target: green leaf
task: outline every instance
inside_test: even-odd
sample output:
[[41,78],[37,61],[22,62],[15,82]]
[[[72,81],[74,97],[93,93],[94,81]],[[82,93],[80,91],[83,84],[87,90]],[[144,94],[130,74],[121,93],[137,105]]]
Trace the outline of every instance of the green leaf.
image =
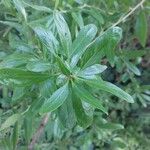
[[112,123],[106,123],[102,124],[99,124],[99,127],[103,129],[110,130],[117,130],[124,129],[124,126],[120,124]]
[[41,41],[44,46],[53,54],[55,55],[56,51],[57,53],[58,46],[59,44],[57,40],[54,36],[52,32],[48,29],[41,27],[33,27],[34,32],[35,32]]
[[98,88],[99,89],[110,93],[120,98],[121,99],[122,99],[130,103],[133,103],[134,101],[132,97],[127,93],[118,87],[113,84],[109,82],[104,81],[97,78],[98,79],[86,80],[84,79],[85,82],[92,87]]
[[71,94],[69,91],[69,95],[68,97],[65,101],[58,109],[57,113],[60,121],[65,128],[69,128],[70,129],[74,127],[76,122],[76,118],[72,102],[71,98]]
[[85,26],[84,25],[84,24],[82,16],[80,12],[72,12],[71,14],[76,23],[79,25],[80,29]]
[[24,80],[31,80],[33,82],[40,82],[49,78],[50,76],[48,74],[36,73],[28,71],[20,70],[22,69],[16,69],[9,68],[5,69],[0,69],[0,79],[9,79]]
[[93,51],[89,51],[89,52],[85,54],[87,55],[84,55],[81,61],[82,65],[81,66],[83,69],[95,64],[99,63],[100,61],[104,56],[104,55],[103,51],[95,52],[93,55],[94,50],[93,48]]
[[78,74],[80,76],[84,78],[84,77],[91,76],[93,75],[102,73],[105,69],[106,71],[107,66],[98,64],[96,64],[94,65],[89,67],[85,69],[80,71]]
[[150,102],[150,95],[142,94],[141,93],[141,97],[146,100]]
[[67,66],[63,60],[58,56],[56,57],[57,61],[57,62],[59,66],[59,67],[63,74],[68,75],[71,73],[70,68],[69,70],[69,66]]
[[98,21],[100,25],[102,24],[103,25],[104,23],[104,19],[100,10],[93,8],[91,8],[86,11],[87,12],[94,18]]
[[1,125],[0,130],[1,131],[8,128],[13,125],[20,119],[21,115],[22,114],[13,114],[12,116],[8,117],[6,121]]
[[39,99],[35,99],[32,103],[30,107],[26,113],[26,118],[30,117],[28,116],[32,117],[36,116],[37,113],[39,113],[39,109],[40,111],[42,104],[43,106],[44,100],[43,98],[37,98]]
[[[21,55],[25,55],[26,58],[26,55],[32,54],[33,59],[34,58],[33,53],[35,48],[36,50],[37,46],[32,43],[29,44],[28,42],[23,40],[19,38],[19,36],[13,33],[9,33],[9,45],[11,48],[16,50],[17,51],[13,54],[17,54],[17,52],[19,56],[19,54]],[[23,30],[26,32],[27,35],[27,32],[30,32],[28,31]]]
[[7,0],[6,0],[2,2],[5,7],[7,8],[11,8],[12,6],[11,1]]
[[16,122],[14,127],[13,132],[11,139],[13,147],[13,150],[15,150],[18,142],[19,136],[19,127],[18,122]]
[[64,53],[68,56],[69,56],[69,52],[71,49],[72,41],[71,36],[68,25],[67,24],[64,18],[61,14],[60,12],[56,12],[54,15],[54,20],[58,33],[61,43],[61,44],[63,48]]
[[139,41],[144,48],[146,43],[147,38],[148,28],[147,19],[144,11],[141,11],[137,17],[135,28],[135,34],[139,40]]
[[101,41],[101,47],[107,58],[112,66],[114,65],[115,50],[114,52],[114,50],[119,41],[121,40],[122,36],[122,29],[118,27],[114,27],[110,29],[104,33],[104,36],[101,36],[100,43]]
[[45,61],[39,60],[35,61],[33,61],[28,63],[26,66],[26,67],[29,71],[38,72],[44,72],[50,70],[52,66],[51,65],[50,63]]
[[147,105],[145,101],[141,95],[140,94],[136,94],[136,95],[138,99],[141,103],[143,106],[143,107],[147,107]]
[[67,98],[69,93],[68,87],[68,83],[65,84],[65,85],[55,91],[50,98],[46,100],[44,104],[42,106],[40,110],[40,113],[44,113],[51,112],[55,110],[62,105]]
[[128,69],[134,73],[135,75],[140,76],[141,74],[140,70],[132,63],[128,61],[125,61],[126,64]]
[[142,85],[141,87],[140,85],[141,91],[145,92],[143,91],[147,90],[150,91],[150,85]]
[[56,86],[54,82],[56,80],[52,79],[47,79],[49,80],[45,80],[45,81],[40,83],[39,87],[40,95],[45,98],[51,97],[50,96],[53,92],[54,91]]
[[53,131],[54,138],[61,139],[62,138],[64,134],[63,135],[64,131],[64,128],[58,118],[57,117],[54,121],[54,124],[52,129]]
[[73,68],[78,62],[81,57],[84,53],[87,48],[90,44],[91,42],[94,38],[97,32],[97,29],[95,25],[94,24],[90,24],[85,26],[84,26],[80,31],[77,36],[75,40],[73,42],[71,50],[71,58],[72,56],[71,64]]
[[9,21],[0,21],[0,23],[5,24],[3,25],[7,25],[11,27],[16,29],[17,30],[21,33],[23,33],[23,29],[21,25],[21,24],[15,22]]
[[126,58],[130,59],[134,59],[138,57],[142,57],[142,56],[146,55],[147,51],[145,50],[122,50],[120,54],[119,52],[118,55],[119,57],[120,55]]
[[[114,64],[115,51],[114,50],[119,41],[121,40],[122,36],[122,29],[118,27],[113,27],[107,30],[102,34],[95,39],[95,40],[90,46],[87,50],[84,56],[83,57],[83,61],[82,59],[84,66],[88,67],[90,63],[91,66],[94,59],[95,62],[95,58],[96,58],[96,60],[98,55],[100,59],[102,54],[102,56],[103,56],[107,55],[106,56],[111,65],[115,65]],[[96,57],[93,57],[94,56]]]
[[33,131],[33,119],[35,119],[31,116],[27,116],[29,117],[25,117],[23,124],[24,126],[24,134],[25,140],[27,144],[27,146],[30,142]]
[[12,102],[15,103],[23,97],[26,92],[27,91],[25,87],[15,87],[13,91]]
[[88,116],[85,112],[84,107],[83,109],[82,103],[80,99],[80,98],[75,95],[74,90],[72,93],[72,98],[73,106],[75,113],[77,121],[79,125],[80,126],[84,128],[87,128],[90,124],[91,126],[92,120],[93,122],[93,117],[92,116]]
[[94,97],[88,92],[90,91],[88,91],[83,87],[81,85],[77,85],[77,84],[76,82],[73,86],[73,89],[76,95],[82,100],[88,103],[92,106],[99,109],[105,113],[108,114],[106,108],[104,108],[101,101]]
[[23,1],[24,4],[36,10],[45,12],[50,13],[52,13],[52,10],[49,8],[44,6],[40,6],[32,4],[27,3]]
[[115,138],[114,138],[112,143],[112,147],[116,149],[117,148],[121,148],[122,149],[126,148],[127,145],[125,143],[121,138],[117,137]]
[[[54,23],[52,13],[51,15],[47,15],[42,17],[40,17],[35,20],[30,21],[28,24],[29,26],[33,28],[39,26],[40,24],[40,26],[45,28],[45,27],[52,31],[53,31],[53,29]],[[38,14],[41,12],[36,12]],[[44,23],[45,26],[43,26]]]
[[27,20],[27,15],[25,9],[21,0],[13,0],[14,3],[16,8],[18,11],[19,12],[23,15],[24,19]]
[[25,64],[29,61],[35,59],[34,57],[28,54],[15,53],[13,54],[12,54],[4,58],[3,60],[0,64],[0,68],[8,68],[17,67]]

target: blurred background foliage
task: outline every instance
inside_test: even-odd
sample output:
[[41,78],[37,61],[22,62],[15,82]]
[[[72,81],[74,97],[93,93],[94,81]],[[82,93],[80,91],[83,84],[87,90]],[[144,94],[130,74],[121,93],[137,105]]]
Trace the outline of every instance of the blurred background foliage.
[[[150,1],[146,0],[143,5],[142,5],[123,21],[122,18],[136,6],[141,0],[66,0],[0,0],[0,61],[2,61],[10,54],[17,52],[33,53],[40,56],[41,52],[38,48],[40,46],[29,26],[36,26],[36,24],[50,28],[55,34],[56,29],[53,25],[53,11],[58,10],[62,13],[65,19],[68,24],[73,38],[77,35],[79,29],[88,24],[91,23],[95,24],[98,28],[98,34],[102,34],[106,30],[112,26],[121,19],[122,21],[117,25],[122,28],[123,32],[122,40],[115,49],[113,53],[105,57],[100,58],[100,63],[108,66],[108,68],[102,75],[104,79],[118,85],[133,96],[135,103],[131,104],[121,101],[121,102],[115,97],[104,92],[92,90],[95,92],[96,96],[105,101],[105,105],[109,111],[109,115],[104,115],[99,110],[95,110],[92,125],[85,129],[75,125],[74,128],[70,129],[64,127],[59,119],[54,115],[52,115],[34,149],[45,150],[57,149],[60,150],[75,150],[79,149],[84,150],[107,150],[111,149],[138,150],[150,150],[150,90],[149,82],[150,76]],[[16,149],[21,150],[26,148],[30,141],[33,133],[37,130],[42,118],[38,113],[32,110],[28,116],[21,119],[13,125],[13,124],[8,128],[0,132],[0,149],[7,150]],[[15,88],[9,83],[5,82],[0,84],[0,123],[2,128],[3,122],[10,116],[15,113],[23,113],[30,106],[32,101],[36,102],[38,89],[31,90],[29,93],[28,87],[24,88]],[[7,63],[4,63],[5,66],[14,65],[10,58],[8,58]],[[19,59],[22,64],[22,60],[27,61],[24,57]],[[16,118],[20,116],[13,116],[12,123]],[[42,91],[47,94],[48,91]],[[16,100],[16,104],[12,103]]]

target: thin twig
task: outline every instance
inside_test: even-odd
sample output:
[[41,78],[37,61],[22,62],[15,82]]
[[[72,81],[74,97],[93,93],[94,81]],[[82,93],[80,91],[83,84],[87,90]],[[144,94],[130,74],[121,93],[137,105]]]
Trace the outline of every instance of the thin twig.
[[36,143],[40,136],[43,131],[44,128],[48,121],[50,114],[49,113],[45,115],[45,116],[40,124],[40,125],[35,134],[34,134],[32,139],[28,147],[28,150],[33,150]]
[[136,10],[143,5],[143,3],[147,0],[141,0],[141,2],[137,4],[134,8],[130,9],[132,10],[130,11],[123,17],[122,17],[115,23],[110,27],[112,27],[116,26],[127,19],[133,12],[134,14],[135,9]]

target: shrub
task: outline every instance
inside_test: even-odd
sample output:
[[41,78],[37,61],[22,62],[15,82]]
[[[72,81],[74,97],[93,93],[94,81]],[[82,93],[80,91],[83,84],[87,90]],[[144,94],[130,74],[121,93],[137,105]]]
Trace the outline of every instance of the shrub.
[[[145,116],[145,112],[148,108],[150,99],[149,94],[148,75],[148,71],[143,69],[148,68],[147,56],[149,45],[147,44],[148,34],[148,26],[149,2],[142,1],[138,3],[137,1],[127,1],[122,3],[116,0],[106,2],[101,0],[90,1],[86,0],[55,1],[41,0],[36,2],[30,1],[8,0],[4,1],[2,0],[0,4],[1,23],[0,28],[2,35],[0,39],[1,50],[0,55],[0,76],[1,90],[0,109],[1,117],[0,138],[1,140],[0,145],[1,149],[84,149],[142,149],[147,149],[149,144],[148,137],[143,130],[146,130],[149,123],[149,118]],[[128,12],[130,5],[134,7]],[[127,19],[129,21],[124,23]]]

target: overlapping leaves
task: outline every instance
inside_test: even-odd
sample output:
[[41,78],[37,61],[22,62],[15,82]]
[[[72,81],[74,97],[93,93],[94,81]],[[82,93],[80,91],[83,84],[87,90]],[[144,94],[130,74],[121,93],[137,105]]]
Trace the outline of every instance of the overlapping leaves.
[[[47,50],[46,51],[48,55],[46,58],[42,59],[36,58],[32,56],[22,60],[22,54],[13,55],[1,62],[0,77],[2,79],[28,80],[34,83],[44,82],[48,81],[51,77],[55,75],[54,80],[60,75],[64,75],[66,79],[62,84],[56,86],[53,93],[43,94],[47,96],[41,97],[45,100],[39,111],[41,114],[55,111],[58,115],[60,119],[65,118],[64,125],[69,128],[74,126],[76,122],[81,126],[86,127],[90,125],[92,121],[92,117],[88,114],[86,114],[84,108],[82,104],[86,102],[95,109],[98,109],[107,114],[108,114],[105,104],[104,100],[96,98],[94,94],[88,90],[92,87],[108,92],[127,102],[132,103],[133,101],[132,97],[121,89],[111,83],[104,81],[98,77],[107,67],[103,65],[100,65],[98,61],[100,57],[102,57],[106,55],[111,64],[113,64],[114,56],[114,49],[117,44],[120,40],[122,35],[122,30],[118,27],[114,27],[106,31],[101,35],[94,39],[97,33],[97,28],[94,24],[90,24],[85,26],[82,25],[81,29],[73,41],[71,35],[68,25],[65,20],[62,14],[56,11],[54,14],[54,25],[56,28],[58,34],[54,34],[49,28],[38,26],[34,27],[34,26],[31,27],[43,46],[43,51]],[[68,119],[72,119],[71,123]],[[49,58],[53,59],[52,62]],[[7,64],[6,68],[4,64]]]

